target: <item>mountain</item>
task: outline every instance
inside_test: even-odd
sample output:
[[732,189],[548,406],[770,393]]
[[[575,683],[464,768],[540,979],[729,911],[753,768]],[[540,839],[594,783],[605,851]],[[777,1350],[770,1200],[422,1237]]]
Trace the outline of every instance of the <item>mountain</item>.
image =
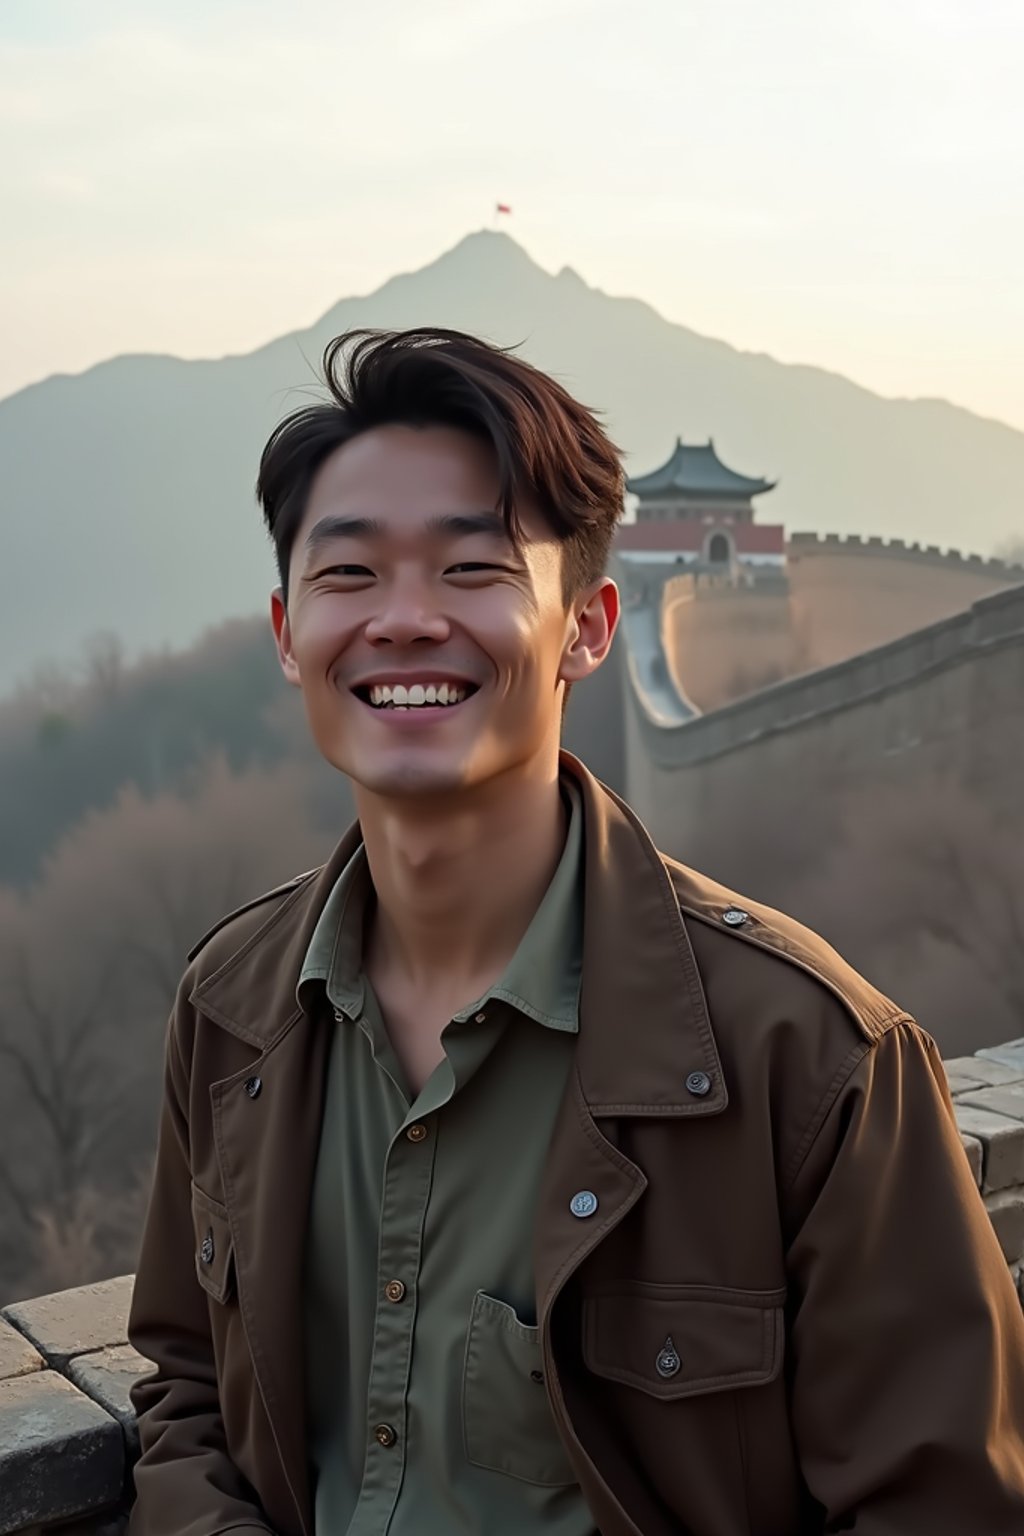
[[522,346],[523,355],[556,375],[586,403],[600,409],[633,474],[663,462],[679,433],[693,441],[713,436],[722,458],[742,472],[779,479],[779,488],[764,499],[762,517],[785,521],[791,530],[878,534],[982,552],[1024,529],[1024,433],[939,401],[887,400],[821,369],[782,364],[669,323],[645,303],[592,289],[569,267],[551,276],[505,234],[481,230],[419,271],[394,277],[370,295],[344,299],[313,325],[242,356],[196,361],[145,355],[120,356],[76,376],[54,376],[0,401],[0,511],[6,580],[0,614],[0,689],[48,658],[72,662],[90,633],[118,632],[130,651],[187,643],[210,624],[263,609],[274,571],[251,491],[259,452],[276,419],[309,398],[325,341],[347,327],[446,324]]

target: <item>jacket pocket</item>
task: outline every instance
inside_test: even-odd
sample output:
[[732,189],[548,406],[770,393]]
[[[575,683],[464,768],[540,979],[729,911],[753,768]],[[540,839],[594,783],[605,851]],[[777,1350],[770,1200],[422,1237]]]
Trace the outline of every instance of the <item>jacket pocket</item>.
[[474,1465],[531,1483],[549,1486],[570,1486],[578,1481],[558,1434],[548,1402],[543,1375],[540,1329],[522,1323],[511,1306],[482,1292],[475,1293],[468,1331],[463,1379],[463,1429],[467,1459]]
[[235,1274],[232,1242],[226,1207],[205,1193],[193,1182],[191,1189],[191,1202],[196,1275],[202,1288],[217,1302],[224,1303],[233,1295]]
[[671,1285],[643,1282],[626,1282],[587,1293],[583,1303],[583,1354],[586,1367],[596,1375],[631,1386],[656,1398],[668,1401],[766,1384],[778,1375],[783,1362],[785,1290],[755,1291],[695,1285]]

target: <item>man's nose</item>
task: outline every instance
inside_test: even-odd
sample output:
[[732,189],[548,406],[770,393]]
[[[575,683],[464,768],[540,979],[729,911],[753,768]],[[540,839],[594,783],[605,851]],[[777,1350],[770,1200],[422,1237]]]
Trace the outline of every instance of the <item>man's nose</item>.
[[408,578],[380,589],[380,606],[365,628],[366,639],[372,642],[406,644],[422,639],[436,642],[446,640],[450,633],[450,623],[440,599],[442,595],[433,590],[430,584]]

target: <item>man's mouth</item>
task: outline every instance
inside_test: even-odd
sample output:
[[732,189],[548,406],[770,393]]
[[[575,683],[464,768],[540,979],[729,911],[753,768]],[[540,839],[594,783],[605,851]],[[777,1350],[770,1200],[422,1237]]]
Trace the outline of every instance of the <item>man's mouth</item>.
[[417,683],[406,685],[401,683],[362,685],[354,689],[356,696],[371,707],[378,710],[449,709],[463,702],[478,691],[478,685],[459,681],[423,684]]

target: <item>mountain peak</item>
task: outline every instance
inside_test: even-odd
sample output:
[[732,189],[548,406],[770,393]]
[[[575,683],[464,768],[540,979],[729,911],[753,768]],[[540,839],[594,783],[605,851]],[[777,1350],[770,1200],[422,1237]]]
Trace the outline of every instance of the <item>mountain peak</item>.
[[491,272],[499,272],[503,275],[513,275],[527,272],[547,274],[518,242],[503,231],[481,228],[466,235],[451,248],[436,259],[432,266],[445,266],[471,264],[476,271],[485,266]]

